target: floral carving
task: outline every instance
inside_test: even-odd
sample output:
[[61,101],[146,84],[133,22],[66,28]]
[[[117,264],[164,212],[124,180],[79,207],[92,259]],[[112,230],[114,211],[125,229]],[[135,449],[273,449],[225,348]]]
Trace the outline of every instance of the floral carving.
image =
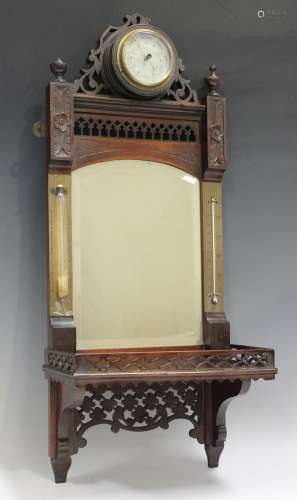
[[219,167],[224,169],[226,160],[225,155],[226,155],[225,148],[225,107],[223,98],[219,97],[210,97],[208,103],[208,118],[209,152],[208,167],[216,169]]
[[223,130],[221,125],[217,124],[212,126],[210,130],[211,146],[211,159],[212,165],[217,166],[223,165],[224,163],[224,142],[223,144],[224,135]]
[[68,125],[68,118],[66,114],[64,113],[57,113],[54,117],[54,127],[62,132],[66,132]]
[[73,131],[72,120],[73,122],[73,109],[72,88],[72,84],[57,82],[52,82],[50,88],[51,114],[51,159],[57,161],[70,161],[72,157]]
[[218,143],[222,142],[224,135],[222,129],[220,125],[215,125],[211,127],[211,138],[214,142]]

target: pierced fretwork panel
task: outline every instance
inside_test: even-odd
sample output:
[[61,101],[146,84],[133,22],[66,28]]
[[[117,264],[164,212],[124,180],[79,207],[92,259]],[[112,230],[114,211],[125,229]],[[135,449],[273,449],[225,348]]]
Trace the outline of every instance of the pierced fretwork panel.
[[75,135],[104,137],[117,138],[134,139],[168,141],[181,142],[196,142],[198,134],[196,128],[191,125],[186,123],[174,124],[164,121],[160,122],[154,121],[146,121],[136,120],[132,122],[125,120],[126,119],[113,121],[107,118],[95,118],[83,116],[79,116],[76,118],[74,131]]
[[93,386],[89,384],[86,388],[86,394],[82,406],[77,411],[78,425],[77,429],[78,443],[81,448],[86,445],[86,439],[82,436],[89,428],[99,424],[109,424],[115,433],[122,429],[138,432],[160,428],[167,429],[171,421],[177,419],[185,419],[191,422],[194,427],[190,431],[190,437],[198,437],[198,429],[200,417],[200,407],[199,403],[201,396],[200,384],[195,382],[179,382],[175,384],[169,383],[154,383],[150,385],[146,383],[134,384],[128,384],[124,387],[118,384]]

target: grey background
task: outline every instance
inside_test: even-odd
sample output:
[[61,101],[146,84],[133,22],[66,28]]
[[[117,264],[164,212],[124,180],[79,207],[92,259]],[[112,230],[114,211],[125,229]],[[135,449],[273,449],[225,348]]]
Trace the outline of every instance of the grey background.
[[[297,245],[296,206],[297,171],[296,160],[296,80],[297,5],[295,1],[277,0],[215,0],[110,1],[87,0],[33,1],[1,0],[1,30],[0,198],[1,390],[1,415],[0,492],[7,498],[90,498],[174,498],[261,498],[294,499],[295,473],[296,423],[293,416],[296,405],[295,362],[296,356],[296,249]],[[91,430],[88,448],[75,457],[67,485],[54,486],[46,457],[47,391],[41,368],[46,338],[46,178],[44,142],[31,136],[32,123],[40,118],[43,108],[44,89],[49,77],[48,64],[60,55],[69,64],[68,79],[76,77],[97,37],[108,24],[121,24],[122,15],[136,11],[148,15],[173,38],[185,64],[193,86],[199,89],[210,63],[215,62],[223,79],[222,92],[228,98],[229,132],[229,168],[224,181],[224,235],[226,312],[231,322],[232,342],[275,347],[280,372],[275,382],[255,382],[247,396],[232,403],[228,413],[229,435],[219,470],[210,471],[206,468],[203,448],[187,437],[188,425],[182,422],[173,424],[171,431],[136,435],[125,433],[115,436],[104,428]],[[262,20],[256,16],[260,8],[266,13]]]

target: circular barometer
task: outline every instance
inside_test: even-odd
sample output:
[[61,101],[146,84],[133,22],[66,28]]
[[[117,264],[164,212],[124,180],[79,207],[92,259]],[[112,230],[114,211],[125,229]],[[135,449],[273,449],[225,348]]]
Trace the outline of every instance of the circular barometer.
[[149,97],[157,96],[163,94],[170,86],[176,74],[177,62],[177,54],[173,43],[167,35],[155,27],[151,27],[137,26],[117,36],[112,46],[111,53],[111,60],[113,73],[121,87],[128,93],[136,96]]

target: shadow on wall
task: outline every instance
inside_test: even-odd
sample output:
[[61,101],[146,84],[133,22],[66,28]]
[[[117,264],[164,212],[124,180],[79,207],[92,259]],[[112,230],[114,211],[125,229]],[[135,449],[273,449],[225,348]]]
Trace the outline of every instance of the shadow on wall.
[[[181,492],[185,493],[187,489],[197,489],[197,493],[204,489],[217,491],[223,482],[219,475],[207,467],[207,462],[203,446],[197,443],[195,439],[189,438],[188,433],[191,426],[184,421],[170,423],[169,429],[165,431],[160,429],[141,434],[122,431],[117,435],[112,434],[109,429],[105,427],[90,429],[87,435],[88,441],[88,447],[79,451],[79,455],[74,458],[68,481],[69,485],[98,485],[109,483],[128,491],[135,491],[156,493],[169,492]],[[105,450],[101,456],[98,446],[99,442],[101,452]]]
[[1,439],[2,449],[0,460],[3,466],[11,469],[26,468],[46,469],[46,462],[39,454],[42,449],[44,455],[47,440],[46,431],[46,384],[41,370],[47,330],[46,307],[47,294],[46,289],[46,186],[45,141],[32,137],[32,124],[41,117],[41,109],[36,107],[27,109],[24,118],[25,125],[20,135],[19,142],[14,146],[19,153],[18,160],[9,167],[9,173],[13,180],[12,184],[15,192],[15,206],[13,206],[14,199],[10,200],[11,206],[7,208],[13,211],[13,229],[17,234],[17,248],[11,258],[16,260],[4,263],[5,268],[12,267],[13,281],[5,285],[11,288],[10,293],[15,294],[9,311],[5,311],[10,318],[11,330],[3,332],[8,347],[5,351],[7,369],[5,375],[7,381],[4,388],[3,411],[1,426],[2,435]]

